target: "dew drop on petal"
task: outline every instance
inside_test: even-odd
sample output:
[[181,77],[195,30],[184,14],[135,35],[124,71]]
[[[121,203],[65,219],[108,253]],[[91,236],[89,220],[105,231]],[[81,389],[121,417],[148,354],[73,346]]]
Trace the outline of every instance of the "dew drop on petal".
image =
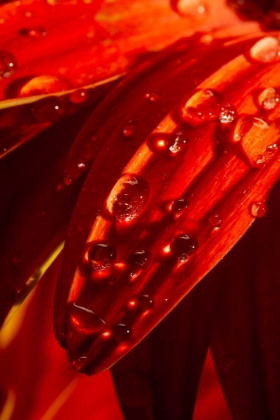
[[252,203],[250,207],[250,211],[251,215],[255,218],[259,218],[264,216],[266,212],[266,207],[265,203],[261,202],[256,202]]
[[124,124],[122,130],[122,132],[123,136],[128,138],[132,136],[135,132],[136,128],[136,123],[134,121],[130,120]]
[[219,116],[219,120],[221,124],[227,124],[232,123],[235,119],[235,110],[228,104],[227,106],[223,106],[221,107],[221,111]]
[[179,131],[179,132],[176,133],[170,141],[169,143],[169,147],[170,155],[174,157],[184,150],[187,144],[187,139],[183,133]]
[[19,29],[18,33],[22,36],[28,37],[35,40],[35,39],[39,39],[45,37],[47,34],[46,30],[42,28],[21,28],[23,29]]
[[25,97],[37,95],[54,93],[64,91],[69,87],[66,81],[55,76],[49,75],[40,75],[42,76],[37,76],[33,78],[24,84],[21,88],[18,93],[18,97]]
[[149,257],[149,256],[148,252],[143,249],[139,249],[141,250],[137,250],[133,253],[129,255],[126,261],[128,266],[136,268],[142,268],[147,264]]
[[214,214],[210,216],[209,219],[210,226],[215,229],[219,228],[221,226],[222,222],[222,218],[217,214]]
[[261,108],[267,111],[274,110],[279,103],[280,97],[279,95],[274,88],[270,87],[268,87],[261,92],[258,97],[258,102]]
[[75,303],[73,303],[69,309],[70,323],[71,327],[80,332],[87,334],[97,334],[102,331],[105,325],[105,321],[104,321],[99,317],[91,310]]
[[175,200],[171,203],[170,209],[172,213],[176,215],[177,214],[181,213],[186,207],[187,209],[188,203],[183,197],[182,197]]
[[142,311],[146,311],[150,310],[153,306],[154,305],[154,301],[152,297],[150,295],[146,294],[138,297],[138,303],[139,307]]
[[181,110],[181,114],[183,121],[191,125],[198,125],[202,123],[219,117],[221,111],[221,107],[218,99],[215,93],[208,89],[203,89],[196,92],[184,105]]
[[251,48],[250,51],[250,55],[252,59],[259,62],[268,63],[272,63],[276,62],[280,60],[280,42],[278,38],[269,36],[264,38],[263,38],[255,43]]
[[118,343],[122,343],[126,341],[130,338],[132,334],[132,330],[131,327],[123,323],[122,323],[115,325],[112,329],[113,337]]
[[198,244],[196,240],[191,237],[187,234],[183,234],[175,237],[171,242],[170,246],[172,254],[177,260],[181,262],[185,262],[191,254],[192,254],[197,250],[198,246]]
[[69,186],[71,185],[73,181],[71,177],[68,175],[64,175],[63,180],[65,186]]
[[86,89],[78,89],[70,93],[70,95],[69,98],[72,103],[78,104],[82,103],[86,100],[87,96],[87,92]]
[[199,18],[205,18],[208,14],[208,7],[205,1],[199,0],[171,0],[171,7],[180,15],[184,17]]
[[145,96],[146,99],[150,101],[149,102],[153,103],[158,101],[160,97],[161,96],[157,93],[153,92],[154,93],[147,93]]
[[38,122],[43,123],[49,123],[47,124],[53,123],[59,120],[63,114],[64,111],[58,98],[53,97],[49,97],[39,101],[33,104],[32,105],[31,109],[34,116]]
[[14,57],[9,53],[4,51],[0,51],[0,80],[2,79],[11,77],[15,72],[17,67],[16,64]]
[[116,221],[121,222],[129,222],[139,216],[143,211],[148,200],[149,196],[149,185],[145,179],[141,177],[131,174],[127,174],[121,177],[114,187],[107,201],[107,207],[110,214],[114,217]]
[[106,270],[111,267],[115,260],[117,255],[116,252],[115,248],[113,246],[106,242],[99,242],[93,244],[89,247],[87,255],[88,261],[91,266],[92,269],[97,271],[101,271]]

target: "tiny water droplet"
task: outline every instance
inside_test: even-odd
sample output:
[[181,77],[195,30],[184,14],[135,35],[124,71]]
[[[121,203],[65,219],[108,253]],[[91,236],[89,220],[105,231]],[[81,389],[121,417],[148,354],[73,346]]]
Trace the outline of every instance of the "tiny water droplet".
[[126,341],[130,338],[132,334],[132,330],[131,327],[125,324],[121,323],[116,325],[112,328],[113,337],[118,343],[122,343]]
[[135,268],[142,268],[147,264],[149,257],[149,256],[148,252],[142,249],[141,250],[137,250],[133,253],[129,255],[126,261],[128,266]]
[[17,67],[16,64],[14,57],[9,53],[4,51],[0,51],[0,79],[8,78],[12,76],[15,72]]
[[179,132],[176,133],[173,139],[172,138],[169,144],[169,149],[171,156],[176,156],[185,149],[185,148],[187,144],[187,140],[184,134],[185,133]]
[[173,255],[177,260],[181,262],[185,262],[191,254],[192,254],[197,250],[198,244],[196,240],[192,238],[187,234],[183,234],[177,236],[172,240],[170,245],[171,251]]
[[107,201],[107,207],[110,213],[114,217],[116,221],[121,222],[129,222],[139,216],[143,211],[148,200],[149,196],[149,185],[145,179],[135,175],[130,174],[126,174],[117,182],[112,191]]
[[59,99],[54,97],[50,97],[39,101],[33,104],[32,105],[31,109],[34,116],[38,122],[45,123],[53,123],[59,120],[60,118],[63,114],[63,110],[60,103]]
[[139,306],[142,311],[147,311],[151,309],[154,305],[154,301],[152,297],[150,295],[146,294],[138,297],[138,302]]
[[279,95],[274,88],[270,87],[265,89],[259,94],[258,98],[258,102],[261,108],[262,108],[267,111],[274,110],[279,103],[280,97]]
[[251,47],[250,51],[250,55],[252,59],[259,62],[268,63],[272,63],[276,62],[280,60],[280,42],[278,38],[269,36],[265,37],[258,41]]
[[176,215],[182,212],[188,206],[188,202],[182,197],[175,200],[171,203],[170,209],[172,213]]
[[264,216],[266,212],[266,207],[265,203],[261,202],[256,202],[252,203],[250,207],[250,211],[251,215],[255,218],[259,218]]
[[79,89],[72,92],[71,93],[69,97],[69,98],[72,103],[78,104],[82,103],[86,100],[87,96],[87,92],[86,89]]
[[116,256],[116,251],[114,247],[108,243],[106,242],[99,242],[91,245],[88,251],[88,260],[93,270],[100,271],[106,270],[111,267],[115,260],[117,255]]
[[157,102],[159,100],[160,96],[158,93],[152,92],[154,93],[147,93],[145,96],[145,98],[151,102],[152,103]]
[[222,218],[217,214],[214,214],[210,216],[209,219],[210,226],[215,229],[219,228],[221,226],[222,222]]
[[136,298],[132,298],[130,299],[129,299],[126,305],[129,310],[133,310],[137,308],[138,306],[138,302]]
[[47,33],[45,29],[41,28],[23,28],[18,30],[18,34],[22,36],[28,37],[32,39],[39,39],[43,37],[46,37]]
[[105,325],[105,321],[99,317],[91,310],[82,306],[73,303],[69,308],[69,312],[70,320],[71,327],[80,332],[87,334],[97,334],[102,331]]
[[181,113],[182,119],[187,123],[191,125],[198,125],[202,123],[219,117],[221,111],[221,107],[218,99],[215,93],[208,89],[203,89],[196,92],[185,104],[182,108]]
[[[67,82],[63,79],[56,77],[58,76],[46,75],[40,75],[42,76],[37,76],[26,82],[20,89],[18,93],[18,97],[25,97],[37,95],[54,93],[59,92],[66,90],[69,86]],[[52,98],[53,101],[56,98]]]
[[125,123],[122,129],[122,133],[124,137],[130,137],[135,133],[136,127],[136,123],[134,121],[130,120],[129,121]]
[[71,185],[73,181],[71,177],[68,175],[64,175],[63,180],[65,186],[69,186]]
[[219,119],[220,123],[224,124],[228,124],[233,122],[235,119],[235,110],[228,104],[227,106],[223,106],[221,107],[221,111],[219,117]]

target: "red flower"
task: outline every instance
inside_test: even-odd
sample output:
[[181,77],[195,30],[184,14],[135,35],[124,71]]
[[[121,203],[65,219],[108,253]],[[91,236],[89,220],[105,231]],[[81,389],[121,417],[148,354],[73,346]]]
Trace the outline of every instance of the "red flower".
[[[277,33],[263,34],[256,23],[242,23],[218,0],[210,5],[197,1],[162,3],[150,0],[141,2],[47,3],[32,2],[3,4],[1,23],[6,28],[0,54],[0,80],[2,96],[0,122],[3,162],[1,261],[1,288],[0,311],[2,322],[15,303],[21,301],[58,255],[67,229],[68,233],[56,292],[55,319],[56,335],[76,370],[91,374],[111,366],[127,353],[111,370],[124,417],[128,419],[146,418],[175,419],[192,417],[199,379],[209,345],[222,387],[233,418],[279,419],[278,384],[279,363],[277,260],[277,183],[266,204],[267,195],[279,176],[279,41]],[[61,417],[64,408],[59,408],[68,394],[80,396],[71,414],[75,418],[87,416],[89,406],[84,402],[86,381],[67,369],[54,381],[58,371],[40,366],[40,354],[48,349],[47,332],[43,336],[37,318],[43,307],[42,300],[50,286],[46,278],[25,321],[32,327],[32,337],[24,346],[38,373],[28,383],[29,365],[18,364],[16,378],[3,385],[4,411],[14,406],[13,417],[50,418],[54,409]],[[264,24],[277,24],[274,4],[254,6],[246,2],[237,12],[262,19]],[[31,408],[17,393],[26,383],[40,394],[46,389],[46,397]],[[262,216],[230,253],[226,255],[254,221]],[[18,352],[11,343],[7,361]],[[158,54],[153,52],[185,36]],[[131,73],[115,87],[125,71]],[[52,343],[49,351],[59,356]],[[212,269],[201,284],[196,284]],[[50,390],[48,380],[55,383]],[[95,106],[95,112],[85,121]],[[44,315],[49,320],[49,310]]]

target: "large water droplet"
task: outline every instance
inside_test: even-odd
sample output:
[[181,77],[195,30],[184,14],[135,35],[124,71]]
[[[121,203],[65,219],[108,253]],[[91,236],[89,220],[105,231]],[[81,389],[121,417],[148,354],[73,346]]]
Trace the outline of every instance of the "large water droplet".
[[174,136],[170,141],[169,145],[169,149],[171,156],[176,156],[185,149],[185,148],[187,144],[187,139],[183,133],[179,131]]
[[76,330],[82,333],[89,334],[97,334],[102,331],[105,325],[105,321],[104,321],[99,317],[91,310],[82,306],[73,303],[69,309],[70,325]]
[[0,51],[0,79],[4,78],[8,78],[12,76],[15,73],[16,69],[16,63],[14,57],[9,53],[8,52]]
[[198,244],[196,240],[192,238],[187,234],[183,234],[177,236],[172,240],[170,245],[171,251],[173,255],[177,260],[181,262],[185,262],[191,254],[192,254],[197,250]]
[[136,127],[136,123],[134,121],[130,120],[124,124],[122,129],[122,133],[124,137],[130,137],[135,133]]
[[174,10],[179,14],[182,16],[194,18],[198,19],[199,18],[204,18],[207,16],[208,12],[208,7],[205,1],[199,0],[171,0],[171,5],[173,9]]
[[132,330],[131,327],[125,324],[121,323],[116,325],[112,328],[113,337],[118,343],[122,343],[126,341],[130,338],[132,334]]
[[258,97],[258,102],[261,108],[262,108],[267,111],[274,110],[279,103],[280,97],[279,95],[274,88],[270,87],[268,87],[261,92]]
[[204,89],[196,92],[185,104],[182,108],[181,113],[182,119],[189,124],[194,125],[198,125],[202,123],[219,117],[221,111],[221,107],[218,99],[215,93],[208,89]]
[[88,262],[89,262],[93,270],[100,271],[106,270],[111,267],[115,260],[117,255],[116,252],[115,248],[113,246],[106,242],[100,242],[90,245],[87,255],[88,257]]
[[250,57],[256,61],[266,63],[272,63],[276,62],[280,60],[280,42],[278,38],[269,36],[269,37],[262,38],[262,39],[258,41],[252,46],[250,50]]
[[23,97],[60,92],[65,90],[69,87],[66,81],[55,76],[49,75],[42,75],[33,78],[23,85],[19,91],[18,94],[19,97]]
[[251,215],[256,218],[259,218],[264,216],[266,212],[266,207],[265,203],[261,202],[255,202],[251,204],[250,211]]
[[117,182],[112,191],[107,201],[107,207],[109,211],[115,219],[119,222],[129,222],[136,218],[142,213],[147,202],[149,197],[149,185],[145,179],[135,175],[130,174],[126,174]]
[[25,36],[30,38],[33,39],[39,39],[46,36],[47,34],[46,30],[42,28],[23,28],[18,31],[19,35]]

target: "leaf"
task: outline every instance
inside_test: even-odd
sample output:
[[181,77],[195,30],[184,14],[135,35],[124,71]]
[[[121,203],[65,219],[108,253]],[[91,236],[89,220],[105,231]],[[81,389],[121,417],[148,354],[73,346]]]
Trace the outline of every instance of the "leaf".
[[[219,261],[236,243],[257,217],[261,216],[267,194],[279,175],[278,142],[279,131],[277,123],[279,117],[278,92],[274,90],[274,106],[267,108],[267,89],[279,83],[278,59],[275,53],[279,47],[277,38],[260,36],[253,39],[218,39],[206,47],[199,34],[191,38],[182,40],[165,51],[155,60],[117,87],[97,109],[84,131],[96,138],[95,158],[74,212],[65,249],[57,292],[55,313],[57,338],[66,349],[74,367],[89,374],[110,367],[148,334]],[[153,94],[159,95],[157,100],[150,99]]]

